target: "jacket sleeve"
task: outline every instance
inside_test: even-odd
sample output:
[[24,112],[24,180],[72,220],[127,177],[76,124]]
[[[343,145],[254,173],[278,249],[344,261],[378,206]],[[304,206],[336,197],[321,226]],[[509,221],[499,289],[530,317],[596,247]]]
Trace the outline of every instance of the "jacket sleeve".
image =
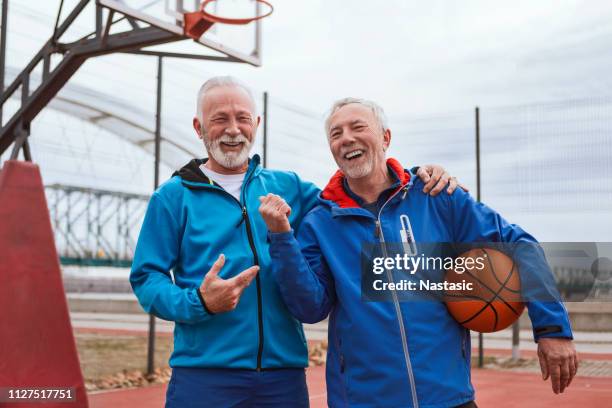
[[295,177],[297,185],[297,189],[299,196],[300,207],[299,210],[300,212],[296,218],[292,226],[295,230],[299,232],[299,227],[303,218],[313,209],[317,202],[318,196],[321,190],[314,184],[303,180],[295,173],[293,173]]
[[207,320],[210,316],[206,311],[201,300],[198,287],[188,288],[182,288],[174,284],[169,272],[176,264],[178,259],[182,229],[159,192],[155,192],[150,200],[139,236],[135,252],[130,275],[130,283],[139,302],[145,311],[162,319],[184,323],[196,323]]
[[278,284],[283,300],[294,317],[305,323],[316,323],[326,318],[330,312],[336,300],[333,278],[319,247],[311,225],[305,222],[298,235],[299,243],[294,236],[293,231],[282,233],[270,233],[270,251],[273,274]]
[[450,202],[454,238],[456,242],[497,242],[518,243],[514,247],[521,251],[521,256],[516,257],[523,282],[523,289],[529,292],[523,294],[527,304],[529,316],[532,322],[534,338],[536,342],[541,337],[573,338],[568,313],[560,299],[553,276],[542,249],[536,239],[517,225],[509,223],[496,212],[484,204],[476,202],[470,195],[458,188],[451,196],[447,198]]

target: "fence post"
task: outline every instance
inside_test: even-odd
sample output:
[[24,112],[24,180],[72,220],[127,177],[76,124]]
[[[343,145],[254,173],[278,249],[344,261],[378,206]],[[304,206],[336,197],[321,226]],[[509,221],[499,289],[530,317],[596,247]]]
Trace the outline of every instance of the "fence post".
[[[479,107],[475,107],[475,136],[476,158],[476,189],[477,201],[480,202],[481,200],[480,161],[480,128],[479,111]],[[483,347],[483,334],[479,332],[478,337],[478,367],[481,368],[483,367],[484,352]]]
[[[154,178],[154,191],[159,187],[159,171],[160,161],[161,139],[161,117],[162,95],[162,69],[163,57],[158,56],[157,61],[157,87],[155,127],[155,155]],[[149,318],[148,345],[147,354],[147,375],[152,375],[154,371],[155,341],[155,316],[150,313]]]
[[518,319],[512,326],[512,361],[518,361],[520,357],[520,350],[519,345],[520,339],[519,334],[520,336],[520,324]]
[[263,94],[263,167],[267,169],[268,159],[267,141],[268,125],[268,93],[266,90]]

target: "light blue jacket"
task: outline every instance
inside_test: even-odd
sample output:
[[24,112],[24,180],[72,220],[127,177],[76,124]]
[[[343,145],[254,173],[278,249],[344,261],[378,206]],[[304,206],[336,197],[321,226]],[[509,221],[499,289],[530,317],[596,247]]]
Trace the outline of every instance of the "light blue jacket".
[[[322,194],[318,205],[304,218],[296,239],[292,233],[271,234],[271,253],[275,276],[279,283],[283,297],[293,315],[303,322],[314,323],[329,316],[327,372],[328,405],[332,407],[419,407],[424,408],[453,407],[475,399],[470,379],[470,332],[458,324],[449,314],[444,303],[432,301],[398,302],[363,302],[361,295],[361,252],[363,243],[380,242],[402,242],[400,215],[408,215],[416,242],[535,242],[534,238],[517,226],[509,223],[489,207],[476,202],[459,188],[452,195],[442,194],[435,197],[422,193],[423,183],[410,177],[397,161],[391,159],[388,163],[401,182],[401,187],[381,209],[378,218],[358,205],[342,188],[342,175],[337,173]],[[536,336],[572,338],[568,316],[562,302],[532,302],[527,305]]]
[[[307,347],[301,324],[289,313],[271,273],[266,226],[258,211],[260,196],[270,193],[281,194],[293,209],[290,219],[293,228],[297,229],[305,213],[313,207],[319,191],[313,184],[302,181],[295,173],[263,169],[259,164],[259,158],[256,154],[250,161],[243,185],[239,201],[206,177],[198,167],[205,160],[193,160],[155,191],[148,206],[136,248],[129,281],[139,301],[145,311],[163,319],[175,322],[174,348],[170,361],[171,367],[208,367],[258,369],[307,366]],[[198,289],[205,275],[222,252],[227,260],[219,275],[226,280],[255,264],[261,266],[257,277],[243,293],[236,309],[230,312],[215,314],[207,313],[199,296]],[[169,272],[173,270],[174,284]]]

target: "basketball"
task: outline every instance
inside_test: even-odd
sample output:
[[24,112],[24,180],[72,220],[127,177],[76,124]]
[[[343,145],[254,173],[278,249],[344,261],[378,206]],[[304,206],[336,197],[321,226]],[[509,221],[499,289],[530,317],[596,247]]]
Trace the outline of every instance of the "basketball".
[[[461,261],[455,263],[455,269],[447,271],[445,279],[450,283],[462,283],[471,284],[469,289],[463,290],[445,290],[445,300],[447,308],[456,321],[468,329],[483,333],[499,331],[509,326],[519,318],[524,309],[525,305],[521,300],[521,288],[518,267],[512,258],[497,250],[488,248],[478,248],[467,251],[456,258]],[[466,265],[460,268],[456,265]]]

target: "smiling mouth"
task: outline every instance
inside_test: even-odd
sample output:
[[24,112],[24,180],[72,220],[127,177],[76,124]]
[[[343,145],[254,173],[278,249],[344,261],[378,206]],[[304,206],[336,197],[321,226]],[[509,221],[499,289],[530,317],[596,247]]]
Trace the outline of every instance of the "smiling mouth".
[[237,147],[243,144],[243,142],[221,142],[221,146],[222,145],[229,147]]
[[360,149],[358,149],[345,154],[343,157],[347,160],[353,160],[360,157],[364,154],[364,151]]

